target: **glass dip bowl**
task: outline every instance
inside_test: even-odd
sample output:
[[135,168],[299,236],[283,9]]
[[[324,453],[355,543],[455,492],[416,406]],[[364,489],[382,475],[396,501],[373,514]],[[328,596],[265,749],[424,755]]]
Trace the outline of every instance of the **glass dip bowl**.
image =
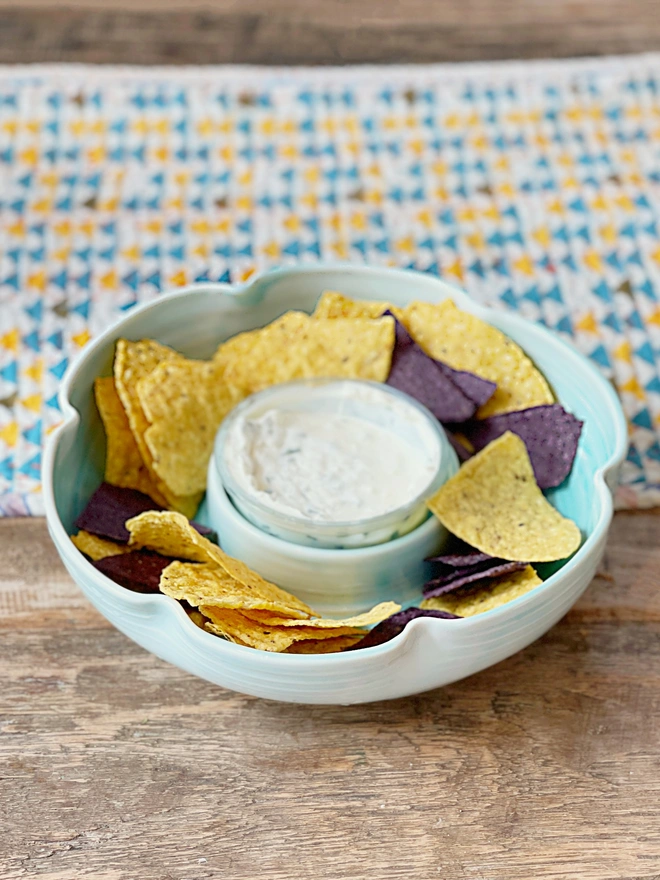
[[250,396],[229,414],[217,435],[212,463],[229,498],[240,513],[263,532],[296,544],[320,548],[345,549],[371,546],[399,538],[419,526],[429,515],[425,502],[456,469],[455,455],[439,422],[422,406],[403,393],[379,383],[346,379],[309,379],[276,386]]

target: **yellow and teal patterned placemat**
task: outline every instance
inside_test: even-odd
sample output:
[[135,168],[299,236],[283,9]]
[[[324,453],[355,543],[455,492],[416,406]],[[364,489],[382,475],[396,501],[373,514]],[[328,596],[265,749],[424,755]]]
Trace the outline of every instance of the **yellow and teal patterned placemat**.
[[621,508],[660,504],[660,238],[660,55],[615,59],[489,65],[297,70],[240,68],[158,69],[71,67],[0,68],[0,515],[41,514],[40,469],[42,445],[60,419],[56,392],[65,369],[89,339],[133,305],[157,296],[161,290],[202,280],[240,281],[269,266],[327,258],[419,268],[466,288],[478,300],[538,320],[575,343],[617,385],[629,421],[631,444],[617,500]]

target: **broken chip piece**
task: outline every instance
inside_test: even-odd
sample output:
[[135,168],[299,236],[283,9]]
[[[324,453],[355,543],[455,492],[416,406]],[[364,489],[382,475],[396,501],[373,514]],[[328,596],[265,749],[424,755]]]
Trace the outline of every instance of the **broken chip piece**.
[[526,566],[524,569],[495,578],[486,585],[469,586],[444,595],[425,598],[421,603],[422,609],[441,611],[464,617],[468,617],[498,608],[530,591],[543,582],[531,566]]
[[577,550],[581,541],[580,531],[575,523],[561,515],[544,497],[536,482],[525,444],[516,434],[507,431],[463,465],[457,473],[447,481],[426,504],[449,531],[473,547],[492,556],[510,561],[553,561],[566,558]]
[[474,420],[460,426],[462,431],[477,452],[507,431],[511,431],[523,440],[527,448],[536,480],[542,490],[560,485],[570,473],[577,450],[583,423],[558,404],[549,404],[493,416],[480,420]]
[[413,607],[397,612],[378,624],[358,642],[346,649],[353,650],[371,647],[385,643],[401,633],[410,621],[423,617],[433,617],[439,619],[458,619],[459,615],[442,610]]
[[96,568],[121,586],[134,592],[145,593],[158,593],[161,575],[163,571],[173,560],[151,551],[145,550],[138,550],[119,555],[110,556],[97,560],[93,563]]

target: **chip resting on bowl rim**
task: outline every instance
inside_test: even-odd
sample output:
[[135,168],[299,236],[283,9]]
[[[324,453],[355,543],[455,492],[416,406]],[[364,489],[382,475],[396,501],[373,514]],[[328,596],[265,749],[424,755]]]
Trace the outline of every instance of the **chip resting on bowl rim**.
[[426,504],[450,532],[480,551],[505,560],[532,562],[554,561],[567,558],[577,550],[581,542],[581,533],[576,524],[563,516],[548,502],[537,485],[527,450],[522,439],[512,432],[506,432],[465,463],[455,476],[451,477]]

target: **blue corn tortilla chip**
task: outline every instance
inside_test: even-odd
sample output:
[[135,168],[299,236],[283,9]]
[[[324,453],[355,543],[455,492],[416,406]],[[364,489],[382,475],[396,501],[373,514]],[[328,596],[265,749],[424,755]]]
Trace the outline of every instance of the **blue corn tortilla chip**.
[[119,543],[128,543],[130,535],[125,526],[125,521],[146,511],[164,509],[147,495],[136,490],[114,486],[104,481],[93,494],[84,510],[76,520],[75,524],[78,528]]
[[440,422],[461,422],[472,418],[479,406],[493,394],[495,385],[463,371],[457,371],[427,355],[413,339],[403,325],[395,319],[396,335],[391,367],[386,384],[408,394],[428,408]]
[[161,573],[174,560],[150,550],[138,550],[133,552],[120,555],[107,557],[93,562],[94,566],[116,583],[125,588],[135,592],[144,593],[158,593]]
[[577,449],[583,423],[558,404],[548,404],[494,416],[481,420],[473,420],[461,426],[461,431],[478,452],[507,431],[517,434],[526,445],[536,480],[541,490],[559,486],[570,473]]
[[442,362],[435,360],[434,361],[446,376],[456,385],[460,388],[464,395],[474,402],[477,407],[479,407],[486,403],[493,395],[497,388],[496,383],[492,382],[467,371],[455,370]]
[[378,624],[358,642],[345,650],[354,650],[371,647],[385,643],[401,633],[409,622],[420,617],[432,617],[440,619],[461,619],[457,616],[448,612],[429,609],[424,609],[413,607],[397,612]]
[[470,549],[466,548],[463,552],[442,555],[427,558],[426,561],[440,564],[451,569],[470,567],[477,564],[494,559],[491,556],[475,549]]
[[[160,511],[164,508],[152,500],[149,496],[134,489],[119,487],[103,482],[93,494],[84,510],[75,521],[77,528],[98,536],[123,544],[128,543],[130,535],[125,526],[127,520],[146,511]],[[193,526],[198,532],[213,541],[218,538],[211,529],[193,521]]]
[[467,568],[455,568],[453,574],[433,579],[426,583],[423,588],[423,593],[426,598],[442,595],[469,584],[525,569],[527,565],[526,563],[492,559]]

